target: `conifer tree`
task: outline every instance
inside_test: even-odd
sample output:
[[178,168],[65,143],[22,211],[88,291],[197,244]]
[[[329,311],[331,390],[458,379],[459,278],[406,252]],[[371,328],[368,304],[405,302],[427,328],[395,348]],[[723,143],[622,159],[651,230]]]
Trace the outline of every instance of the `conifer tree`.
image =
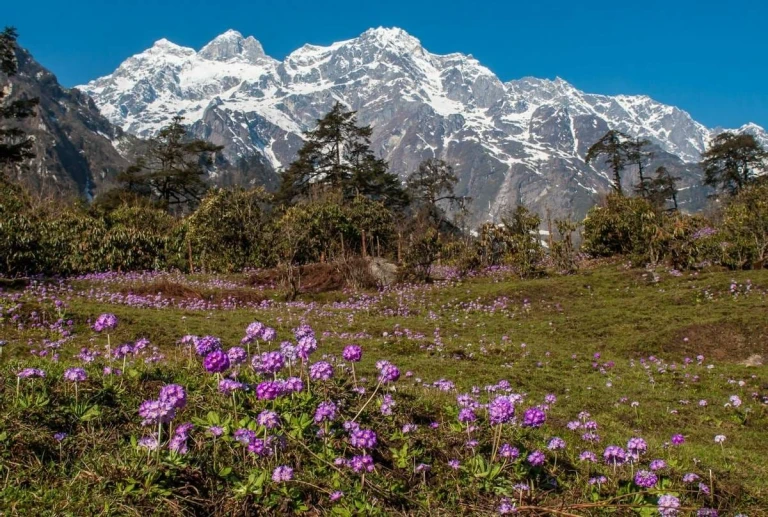
[[661,166],[656,169],[655,178],[648,180],[648,198],[655,207],[664,208],[670,199],[673,203],[673,210],[678,210],[677,191],[676,183],[681,178],[672,176],[666,167]]
[[316,128],[305,133],[306,142],[299,152],[297,159],[281,174],[281,184],[277,197],[283,204],[291,204],[299,199],[308,197],[312,189],[339,191],[348,200],[360,195],[379,201],[390,207],[401,207],[407,204],[407,198],[396,175],[388,173],[388,165],[384,160],[376,158],[370,147],[371,126],[357,127],[356,112],[346,110],[338,101],[329,113],[317,121]]
[[169,210],[183,210],[198,203],[208,187],[205,178],[208,169],[212,164],[212,154],[223,148],[202,140],[189,139],[182,117],[176,116],[173,121],[149,141],[149,147],[145,155],[118,176],[118,180],[125,191],[152,199]]
[[[6,100],[10,87],[0,82],[0,160],[3,170],[9,171],[12,167],[35,155],[32,151],[34,140],[18,127],[18,122],[33,115],[35,108],[40,101],[36,98],[28,99],[24,98],[11,101]],[[9,79],[18,73],[18,63],[16,55],[17,45],[17,31],[11,27],[6,27],[0,35],[0,79],[4,76]]]
[[439,226],[444,217],[445,212],[438,204],[445,203],[461,209],[469,199],[455,194],[455,189],[458,179],[451,166],[441,159],[431,158],[421,162],[419,166],[409,177],[406,183],[407,189],[413,201],[421,205],[427,213],[430,220]]
[[704,172],[704,184],[734,195],[754,180],[758,171],[765,169],[766,152],[753,136],[748,134],[736,134],[729,132],[725,132],[716,136],[707,151],[703,153],[700,165]]
[[586,163],[590,163],[597,159],[597,157],[602,155],[606,156],[605,163],[610,166],[613,173],[612,187],[616,193],[623,196],[623,190],[621,184],[621,174],[623,170],[630,161],[629,155],[629,151],[627,143],[630,139],[628,135],[616,130],[610,130],[594,144],[589,148],[585,158]]
[[635,191],[640,193],[641,197],[647,198],[649,193],[649,184],[652,178],[646,178],[644,172],[648,164],[655,154],[650,150],[651,142],[647,139],[636,138],[625,142],[628,164],[638,167],[639,181],[635,187]]

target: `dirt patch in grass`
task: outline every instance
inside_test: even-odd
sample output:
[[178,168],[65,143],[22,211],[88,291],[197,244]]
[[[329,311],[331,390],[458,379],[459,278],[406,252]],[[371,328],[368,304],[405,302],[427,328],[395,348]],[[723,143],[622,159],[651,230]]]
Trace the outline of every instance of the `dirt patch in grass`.
[[137,284],[124,287],[119,290],[123,294],[132,294],[140,296],[151,296],[159,293],[167,297],[189,299],[198,299],[202,298],[202,293],[198,290],[182,284],[165,279],[160,279],[155,281],[143,284]]
[[679,344],[679,350],[689,355],[703,354],[706,358],[717,361],[734,362],[742,361],[754,354],[760,354],[765,355],[768,350],[768,326],[759,323],[747,324],[740,322],[722,322],[714,324],[696,324],[682,329],[675,338],[675,342]]
[[[334,264],[324,263],[318,263],[301,266],[296,268],[296,273],[300,279],[300,291],[303,293],[316,293],[340,290],[347,286],[344,276]],[[285,273],[279,269],[262,270],[253,274],[246,280],[247,285],[254,286],[274,286],[279,285],[283,282]]]
[[242,303],[259,303],[268,297],[263,291],[247,287],[232,289],[200,289],[165,279],[161,279],[150,283],[127,286],[120,289],[121,294],[132,294],[142,296],[153,296],[159,293],[166,297],[178,300],[182,299],[189,300],[204,300],[218,303],[229,300],[236,300]]

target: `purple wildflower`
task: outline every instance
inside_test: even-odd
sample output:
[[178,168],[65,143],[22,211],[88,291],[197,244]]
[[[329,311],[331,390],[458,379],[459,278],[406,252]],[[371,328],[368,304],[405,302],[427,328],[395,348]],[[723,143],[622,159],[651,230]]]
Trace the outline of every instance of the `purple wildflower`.
[[281,352],[275,351],[266,352],[252,358],[251,364],[253,369],[258,373],[265,374],[274,374],[284,367],[285,363],[285,359]]
[[332,377],[334,372],[333,367],[331,364],[325,361],[319,361],[311,365],[309,369],[309,376],[312,380],[316,381],[321,380],[328,380]]
[[390,394],[385,394],[382,398],[380,407],[380,411],[382,415],[387,416],[391,416],[393,413],[393,408],[396,404],[393,398]]
[[283,385],[276,381],[266,381],[261,383],[257,385],[256,391],[258,399],[263,400],[273,400],[279,397],[283,392]]
[[181,386],[177,384],[170,384],[162,387],[159,396],[159,401],[167,403],[177,409],[181,409],[185,407],[187,402],[187,397],[185,389]]
[[548,449],[553,450],[563,449],[567,446],[564,440],[558,437],[553,437],[549,442],[547,446]]
[[537,467],[543,465],[545,460],[545,456],[543,452],[537,450],[529,454],[527,458],[527,462],[532,466]]
[[302,392],[304,387],[304,382],[300,378],[296,377],[288,377],[284,382],[282,388],[287,393]]
[[666,494],[659,497],[658,502],[658,511],[662,517],[674,517],[679,514],[679,510],[680,502],[678,498],[670,494]]
[[65,371],[63,375],[66,380],[73,382],[84,382],[87,378],[87,374],[84,369],[80,368],[70,368]]
[[268,429],[274,429],[280,426],[280,418],[278,414],[273,411],[265,410],[260,413],[257,417],[258,424]]
[[342,353],[342,357],[349,362],[360,362],[362,355],[362,348],[357,345],[349,345],[344,348]]
[[277,483],[290,481],[293,477],[293,469],[290,467],[282,465],[275,468],[272,474],[272,480]]
[[613,465],[618,465],[623,464],[626,460],[626,452],[620,446],[610,445],[604,450],[603,457],[606,463]]
[[374,431],[367,429],[356,429],[351,432],[349,440],[352,446],[364,449],[370,449],[375,447],[377,442],[377,437]]
[[296,352],[299,357],[304,361],[308,360],[309,356],[317,349],[317,342],[314,336],[304,336],[298,340],[296,348]]
[[229,368],[230,364],[229,358],[227,354],[220,350],[214,350],[205,356],[204,363],[205,370],[210,373],[221,373],[225,371]]
[[461,423],[467,423],[476,421],[477,418],[473,410],[473,409],[467,407],[461,409],[458,415],[458,421]]
[[374,468],[373,458],[369,455],[362,455],[358,456],[355,456],[346,463],[355,473],[372,472]]
[[246,444],[254,440],[256,436],[255,432],[249,429],[244,428],[240,428],[235,431],[233,435],[235,440],[241,443]]
[[232,394],[233,392],[238,391],[244,389],[244,384],[240,382],[227,378],[219,380],[218,391],[226,395]]
[[156,400],[145,400],[140,406],[139,411],[139,415],[143,418],[142,425],[153,425],[159,423],[169,423],[175,416],[176,409],[170,404],[167,402]]
[[513,401],[508,396],[498,396],[488,405],[489,418],[491,425],[497,425],[509,422],[514,417],[515,409]]
[[400,377],[400,370],[394,365],[384,360],[380,366],[377,362],[377,367],[379,370],[379,375],[378,379],[380,383],[384,384],[392,382],[396,382]]
[[247,351],[241,347],[231,347],[227,352],[231,365],[239,365],[244,363],[247,359]]
[[519,450],[507,443],[505,443],[500,446],[499,451],[499,456],[506,459],[514,460],[519,457]]
[[96,332],[108,331],[113,330],[117,327],[118,323],[118,318],[113,314],[109,313],[105,313],[98,316],[92,327]]
[[25,368],[16,374],[18,378],[36,378],[34,377],[44,378],[46,375],[45,371],[37,368]]
[[641,470],[636,473],[634,480],[635,484],[639,487],[644,488],[650,488],[656,485],[658,479],[656,475],[652,472],[645,470]]
[[314,419],[315,423],[320,423],[326,421],[333,421],[336,417],[337,409],[336,405],[332,402],[323,402],[318,405],[314,415]]
[[220,340],[216,337],[208,335],[198,339],[195,345],[196,354],[200,356],[206,356],[212,352],[215,351],[221,350],[222,344]]
[[536,428],[541,427],[544,423],[546,419],[546,414],[540,408],[536,407],[532,407],[525,411],[523,419],[523,427],[532,427]]

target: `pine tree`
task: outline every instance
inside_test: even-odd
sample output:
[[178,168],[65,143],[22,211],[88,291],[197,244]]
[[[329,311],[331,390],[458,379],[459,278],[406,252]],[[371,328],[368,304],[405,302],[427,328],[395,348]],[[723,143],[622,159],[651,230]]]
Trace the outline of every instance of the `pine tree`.
[[638,166],[639,182],[635,187],[635,191],[640,193],[641,197],[647,198],[649,193],[649,184],[651,179],[645,177],[644,172],[647,165],[653,159],[654,153],[650,150],[651,142],[647,139],[635,138],[626,142],[625,144],[627,151],[627,158],[628,164]]
[[656,168],[656,176],[648,181],[648,198],[655,207],[664,208],[670,199],[673,203],[673,210],[678,210],[677,191],[676,183],[681,178],[672,176],[670,172],[663,166]]
[[388,173],[388,165],[384,160],[376,158],[370,147],[371,126],[358,127],[355,111],[346,111],[340,103],[336,103],[330,112],[317,121],[316,128],[305,133],[306,143],[299,151],[297,159],[281,174],[281,183],[277,198],[284,204],[292,204],[298,199],[308,197],[313,189],[340,191],[347,201],[359,195],[382,202],[389,207],[401,207],[407,204],[407,198],[396,175]]
[[725,132],[716,136],[707,151],[703,153],[700,165],[704,172],[704,184],[720,190],[724,190],[733,195],[737,193],[752,181],[759,170],[765,169],[766,152],[753,136],[748,134],[736,134],[729,132]]
[[199,203],[208,186],[204,179],[208,169],[212,164],[212,154],[222,149],[221,145],[217,146],[203,140],[188,139],[187,130],[182,117],[176,116],[169,125],[160,130],[157,136],[150,139],[147,153],[134,164],[117,176],[124,191],[155,200],[166,209],[178,211]]
[[610,166],[614,175],[612,186],[616,193],[623,195],[623,190],[621,184],[621,174],[623,170],[630,161],[629,156],[629,151],[627,143],[630,139],[628,135],[616,130],[610,130],[599,140],[589,148],[585,158],[586,163],[592,163],[598,156],[605,155],[606,157],[605,164]]
[[[36,107],[40,101],[36,98],[8,101],[4,98],[8,95],[9,88],[4,85],[0,84],[0,163],[6,171],[25,160],[34,156],[32,149],[35,140],[17,126],[18,122],[33,115]],[[11,27],[6,27],[0,35],[0,73],[8,78],[12,77],[18,73],[18,63],[16,55],[17,45],[17,31]]]
[[458,181],[452,167],[443,160],[433,158],[422,161],[417,169],[409,177],[406,183],[407,189],[412,199],[424,208],[430,220],[439,226],[444,217],[445,211],[438,204],[445,203],[461,209],[469,199],[455,194],[455,187]]

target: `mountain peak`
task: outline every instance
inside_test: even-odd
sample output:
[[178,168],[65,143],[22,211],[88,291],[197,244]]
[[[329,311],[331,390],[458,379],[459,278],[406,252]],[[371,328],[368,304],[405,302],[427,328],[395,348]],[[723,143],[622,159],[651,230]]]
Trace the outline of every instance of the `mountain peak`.
[[195,54],[194,49],[178,45],[165,38],[163,38],[156,41],[151,48],[138,55],[150,58],[151,59],[157,59],[159,55],[163,60],[170,56],[182,57]]
[[251,36],[244,38],[240,32],[230,29],[215,38],[200,50],[199,55],[206,59],[217,61],[229,61],[234,59],[238,59],[253,63],[259,60],[267,57],[261,44],[255,38]]
[[364,41],[374,41],[384,45],[391,45],[404,47],[410,50],[415,47],[421,47],[421,41],[404,30],[396,27],[389,28],[380,27],[367,30],[359,38]]

